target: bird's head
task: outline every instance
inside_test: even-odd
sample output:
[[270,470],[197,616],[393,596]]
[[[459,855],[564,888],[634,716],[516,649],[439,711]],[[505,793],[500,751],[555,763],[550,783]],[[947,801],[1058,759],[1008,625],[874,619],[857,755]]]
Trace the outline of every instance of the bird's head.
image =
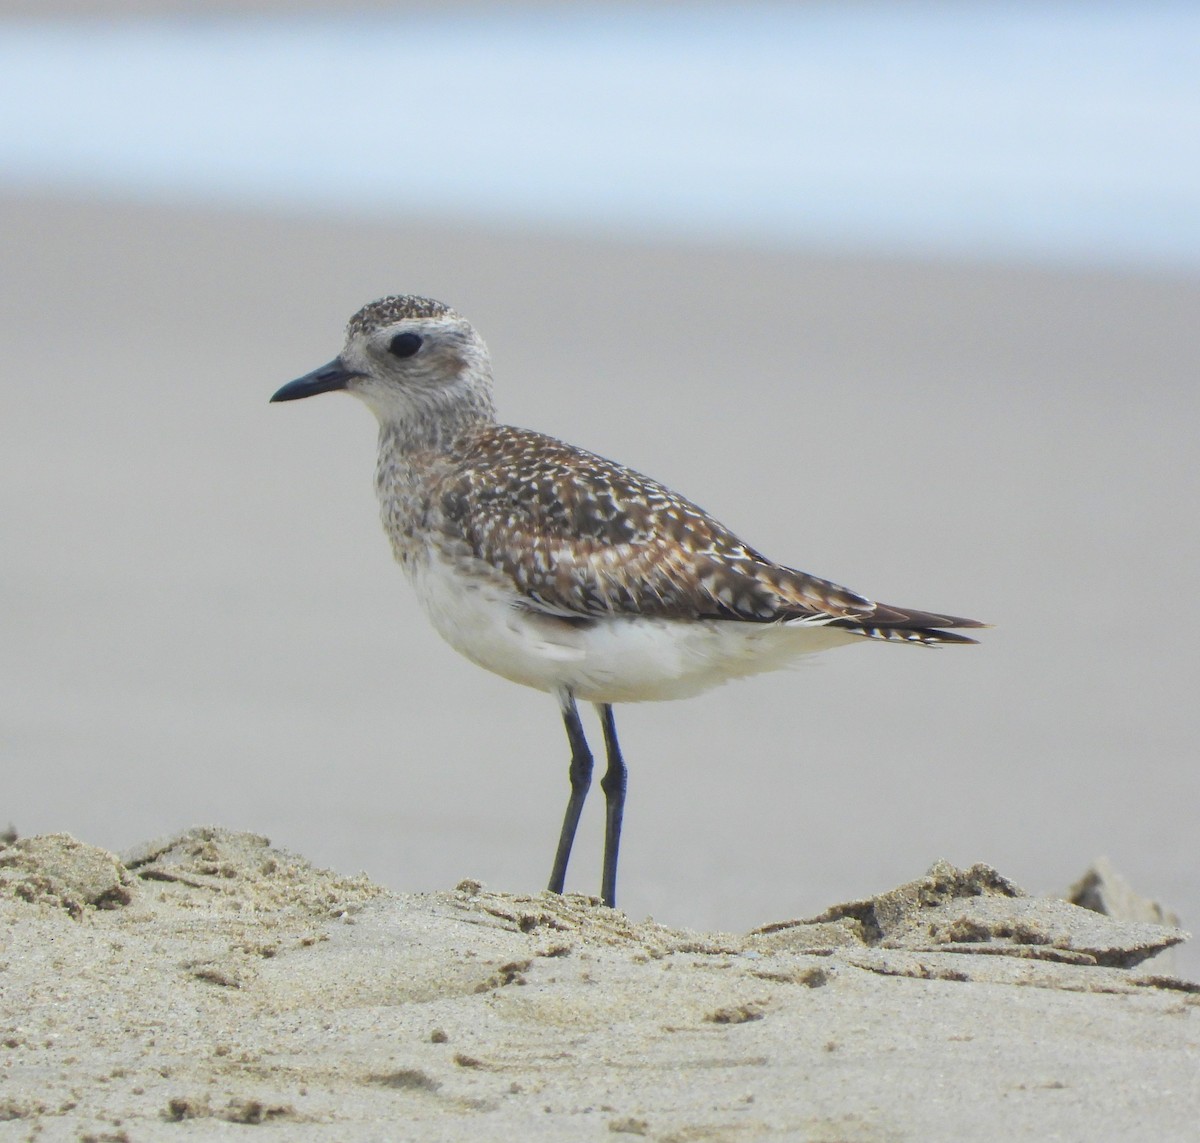
[[471,325],[454,310],[440,302],[411,294],[382,298],[363,307],[348,321],[345,346],[337,358],[280,388],[270,399],[274,402],[295,400],[334,390],[344,390],[362,399],[385,427],[414,427],[421,422],[451,423],[494,418],[491,391],[491,370],[487,347]]

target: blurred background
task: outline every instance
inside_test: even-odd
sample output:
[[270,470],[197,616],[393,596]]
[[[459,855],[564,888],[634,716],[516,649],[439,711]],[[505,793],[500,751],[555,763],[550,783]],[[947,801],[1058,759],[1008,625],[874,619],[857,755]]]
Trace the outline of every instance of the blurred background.
[[[1200,8],[1186,3],[402,4],[0,1],[0,768],[0,815],[24,834],[62,829],[115,850],[199,822],[255,830],[325,866],[366,872],[398,890],[445,889],[467,875],[515,892],[544,886],[567,792],[567,748],[553,700],[478,671],[438,641],[390,558],[373,502],[374,421],[345,397],[268,407],[274,389],[335,355],[349,314],[383,293],[425,292],[473,319],[493,349],[501,414],[630,464],[682,490],[771,556],[887,601],[991,620],[981,648],[855,647],[690,701],[617,711],[631,774],[621,881],[623,907],[674,925],[735,929],[819,910],[919,875],[936,857],[991,863],[1032,891],[1064,889],[1099,854],[1200,926],[1197,861],[1197,366],[1200,362]],[[568,888],[599,890],[600,792],[577,845]]]

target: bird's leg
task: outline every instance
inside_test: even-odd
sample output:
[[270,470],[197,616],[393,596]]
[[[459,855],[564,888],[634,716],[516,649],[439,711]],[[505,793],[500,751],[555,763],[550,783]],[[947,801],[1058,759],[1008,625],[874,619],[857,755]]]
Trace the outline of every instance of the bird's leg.
[[607,770],[600,783],[606,797],[606,822],[602,882],[602,896],[604,903],[610,907],[615,907],[615,890],[619,847],[627,782],[627,770],[621,752],[616,732],[612,704],[595,704],[602,723],[607,756]]
[[567,866],[584,802],[591,783],[593,760],[580,720],[574,697],[569,691],[563,691],[560,698],[564,723],[571,748],[571,758],[569,774],[571,790],[548,888],[552,892],[563,893]]

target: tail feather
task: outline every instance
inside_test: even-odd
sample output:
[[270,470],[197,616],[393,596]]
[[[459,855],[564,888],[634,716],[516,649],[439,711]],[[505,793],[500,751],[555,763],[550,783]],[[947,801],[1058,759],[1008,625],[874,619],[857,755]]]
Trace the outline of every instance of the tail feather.
[[854,618],[847,617],[836,620],[832,625],[844,627],[866,637],[886,641],[927,645],[952,644],[976,644],[977,640],[946,629],[953,628],[987,628],[990,624],[965,618],[878,604],[870,614]]
[[928,645],[947,644],[974,644],[978,640],[946,630],[953,628],[986,628],[989,624],[966,618],[876,603],[861,595],[837,584],[782,565],[764,565],[756,569],[759,583],[773,592],[775,611],[767,617],[798,625],[839,627],[864,637],[886,641]]

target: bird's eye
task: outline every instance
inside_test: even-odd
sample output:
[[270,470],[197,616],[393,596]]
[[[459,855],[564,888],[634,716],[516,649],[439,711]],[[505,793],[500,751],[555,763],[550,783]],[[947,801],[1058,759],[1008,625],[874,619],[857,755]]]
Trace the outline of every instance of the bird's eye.
[[388,347],[390,353],[399,358],[406,358],[415,355],[423,344],[423,339],[417,334],[409,332],[396,334],[391,340]]

